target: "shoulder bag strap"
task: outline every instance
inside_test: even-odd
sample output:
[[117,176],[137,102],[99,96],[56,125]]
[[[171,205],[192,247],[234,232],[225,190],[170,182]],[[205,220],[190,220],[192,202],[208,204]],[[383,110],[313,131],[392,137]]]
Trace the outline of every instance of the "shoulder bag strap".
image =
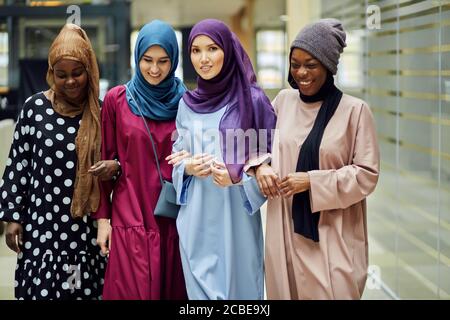
[[[139,105],[130,90],[129,92],[137,107],[140,113],[142,119],[144,123],[146,129],[150,138],[154,154],[158,172],[160,180],[162,187],[164,184],[164,182],[161,171],[156,148],[153,138],[146,121],[141,109]],[[125,87],[127,88],[126,84]]]

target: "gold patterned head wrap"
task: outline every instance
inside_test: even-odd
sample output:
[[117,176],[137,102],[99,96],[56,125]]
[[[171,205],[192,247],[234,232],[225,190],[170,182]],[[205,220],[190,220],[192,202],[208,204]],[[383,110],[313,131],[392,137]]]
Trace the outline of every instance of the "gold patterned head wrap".
[[[85,31],[75,24],[66,24],[55,39],[49,49],[48,62],[49,67],[46,78],[50,89],[45,94],[50,98],[54,110],[64,116],[74,117],[82,113],[82,118],[75,142],[77,157],[77,168],[71,207],[71,215],[75,218],[97,211],[100,195],[98,179],[88,172],[89,168],[100,159],[101,134],[100,123],[99,82],[99,71],[94,51]],[[88,76],[87,93],[85,101],[77,105],[72,102],[64,100],[64,95],[54,86],[54,65],[63,58],[77,61],[83,64]]]

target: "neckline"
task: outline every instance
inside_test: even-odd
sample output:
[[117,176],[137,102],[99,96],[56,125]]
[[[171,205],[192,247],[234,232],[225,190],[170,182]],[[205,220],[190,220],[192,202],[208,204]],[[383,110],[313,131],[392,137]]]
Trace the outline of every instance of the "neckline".
[[315,110],[320,108],[323,103],[323,100],[311,103],[307,103],[300,99],[302,98],[298,97],[300,107],[305,110]]

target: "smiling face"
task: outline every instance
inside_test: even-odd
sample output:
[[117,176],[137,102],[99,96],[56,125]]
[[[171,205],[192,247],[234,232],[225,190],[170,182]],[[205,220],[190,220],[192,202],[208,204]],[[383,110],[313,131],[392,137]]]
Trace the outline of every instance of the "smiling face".
[[307,52],[303,50],[298,48],[294,48],[292,52],[290,63],[291,66],[290,69],[291,74],[295,81],[299,89],[302,94],[307,96],[311,96],[317,93],[325,82],[327,77],[327,70],[320,61],[315,58]]
[[169,57],[165,50],[161,46],[155,45],[149,48],[144,54],[141,59],[139,63],[139,67],[142,75],[147,82],[152,85],[157,85],[163,81],[167,76],[171,69],[171,62]]
[[191,51],[190,55],[192,63],[197,73],[202,79],[207,80],[212,79],[218,75],[222,69],[224,62],[224,52],[212,39],[207,36],[203,35],[198,35],[194,40],[191,47]]
[[73,103],[81,103],[85,98],[87,94],[88,75],[83,64],[77,61],[66,59],[60,59],[54,66],[54,83],[56,91],[63,99]]

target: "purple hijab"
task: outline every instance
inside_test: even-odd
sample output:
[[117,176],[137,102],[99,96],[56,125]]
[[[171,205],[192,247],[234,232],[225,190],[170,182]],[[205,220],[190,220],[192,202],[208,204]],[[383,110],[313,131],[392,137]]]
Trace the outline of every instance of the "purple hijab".
[[[196,24],[192,29],[189,37],[188,48],[190,53],[193,40],[199,35],[205,35],[212,39],[224,52],[224,63],[222,69],[218,75],[209,81],[197,76],[197,88],[184,94],[183,99],[189,108],[198,113],[212,113],[217,111],[228,104],[227,108],[218,126],[222,137],[222,152],[225,163],[233,183],[238,183],[242,179],[243,168],[245,164],[253,154],[259,155],[271,152],[272,136],[272,130],[275,129],[276,117],[272,105],[263,91],[256,83],[256,77],[250,60],[236,36],[223,22],[213,19],[206,19]],[[250,150],[249,141],[245,139],[245,149],[237,146],[238,140],[234,138],[233,149],[227,148],[226,137],[230,129],[234,131],[239,128],[245,131],[252,129],[257,130],[258,150]],[[267,132],[264,138],[264,131],[258,131],[265,128]],[[245,161],[241,163],[238,159],[242,159],[242,155]],[[236,160],[227,161],[230,157]],[[265,142],[260,144],[263,137]],[[242,150],[244,154],[238,155]]]

